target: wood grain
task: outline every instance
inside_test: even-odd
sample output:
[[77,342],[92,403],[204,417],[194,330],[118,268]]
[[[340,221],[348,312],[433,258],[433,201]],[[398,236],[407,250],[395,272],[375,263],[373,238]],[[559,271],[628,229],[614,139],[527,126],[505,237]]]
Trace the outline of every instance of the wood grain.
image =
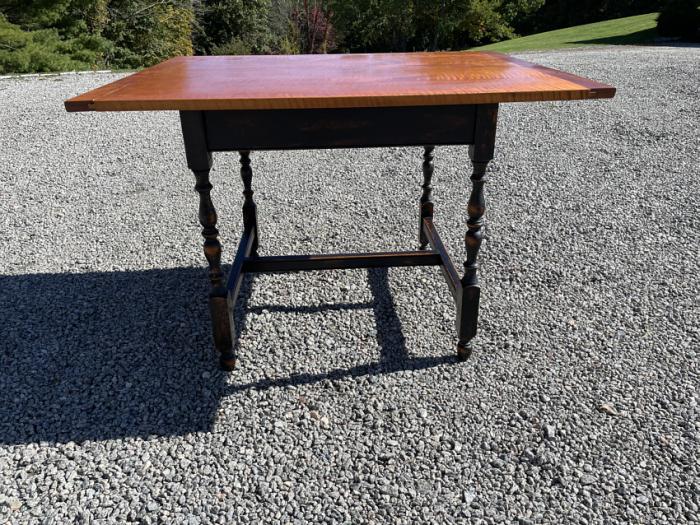
[[67,111],[196,110],[291,109],[379,107],[485,104],[508,102],[612,98],[615,93],[615,87],[492,52],[438,52],[434,53],[412,53],[177,57],[65,101]]

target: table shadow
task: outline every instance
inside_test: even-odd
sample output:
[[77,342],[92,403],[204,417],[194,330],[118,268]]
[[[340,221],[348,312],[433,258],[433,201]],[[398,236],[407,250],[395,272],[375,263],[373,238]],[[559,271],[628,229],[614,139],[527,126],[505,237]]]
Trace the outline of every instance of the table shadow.
[[[328,379],[430,367],[454,361],[453,357],[409,358],[389,288],[387,269],[370,270],[367,275],[374,299],[368,303],[291,307],[269,305],[254,307],[249,311],[296,312],[373,308],[381,353],[376,363],[320,374],[305,374],[244,384],[226,385],[226,375],[218,371],[211,336],[207,303],[208,281],[202,268],[177,268],[142,271],[0,275],[0,444],[100,440],[134,437],[180,435],[211,430],[222,397],[252,388],[307,384]],[[244,330],[248,300],[252,291],[253,277],[246,277],[236,314],[238,330]]]
[[389,285],[387,268],[367,269],[367,279],[373,298],[372,302],[360,303],[338,303],[310,306],[306,305],[293,307],[276,305],[263,305],[251,308],[246,305],[253,276],[246,276],[242,289],[242,296],[239,307],[236,312],[238,323],[236,329],[240,334],[245,328],[244,308],[248,313],[261,313],[265,311],[273,313],[317,313],[326,311],[372,309],[374,317],[380,353],[378,361],[347,368],[339,368],[320,373],[302,373],[280,378],[267,378],[252,382],[227,385],[225,389],[227,395],[251,389],[264,389],[278,387],[298,386],[326,380],[336,380],[349,377],[372,376],[410,370],[419,370],[457,361],[456,355],[421,357],[410,357],[406,345],[401,323],[396,311]]

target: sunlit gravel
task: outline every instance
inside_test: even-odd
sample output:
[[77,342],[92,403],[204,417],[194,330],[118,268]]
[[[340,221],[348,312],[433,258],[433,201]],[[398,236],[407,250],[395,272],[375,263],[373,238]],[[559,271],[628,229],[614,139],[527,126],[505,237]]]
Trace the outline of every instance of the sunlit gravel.
[[[103,73],[0,80],[0,523],[583,523],[697,523],[700,500],[700,160],[700,48],[610,48],[526,54],[527,59],[611,83],[619,89],[614,100],[504,105],[501,110],[497,148],[487,187],[487,231],[481,254],[482,300],[480,331],[474,355],[467,363],[455,362],[454,306],[438,268],[341,271],[259,276],[245,285],[238,369],[229,375],[218,370],[211,339],[206,299],[208,290],[191,173],[187,172],[177,113],[67,114],[61,101],[121,76]],[[254,187],[259,210],[262,254],[415,249],[417,242],[421,149],[390,149],[252,153]],[[463,259],[469,167],[466,148],[437,148],[434,187],[436,223],[458,266]],[[212,179],[226,261],[230,261],[241,229],[241,186],[236,155],[216,154]]]

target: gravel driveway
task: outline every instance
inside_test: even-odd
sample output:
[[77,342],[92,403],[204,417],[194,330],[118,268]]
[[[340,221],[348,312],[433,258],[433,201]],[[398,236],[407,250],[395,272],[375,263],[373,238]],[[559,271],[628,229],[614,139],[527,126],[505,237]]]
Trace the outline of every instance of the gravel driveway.
[[[698,522],[700,499],[700,176],[700,49],[615,47],[522,55],[528,59],[617,85],[615,100],[502,105],[496,156],[487,188],[487,233],[481,252],[482,302],[480,333],[473,357],[466,363],[456,363],[452,301],[438,268],[339,271],[256,277],[247,281],[238,370],[230,374],[219,372],[210,334],[206,298],[208,290],[191,173],[187,171],[176,113],[66,114],[63,99],[119,77],[110,73],[1,80],[0,91],[0,523],[621,523]],[[412,249],[417,245],[421,148],[254,153],[252,157],[263,254]],[[465,148],[437,148],[434,193],[437,225],[455,260],[462,261],[470,167]],[[212,176],[226,261],[231,259],[241,228],[241,186],[236,155],[218,154]]]

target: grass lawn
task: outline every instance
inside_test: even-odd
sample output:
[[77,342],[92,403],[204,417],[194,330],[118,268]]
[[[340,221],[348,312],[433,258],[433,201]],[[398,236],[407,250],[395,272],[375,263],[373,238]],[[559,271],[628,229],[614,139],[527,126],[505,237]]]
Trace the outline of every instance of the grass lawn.
[[625,45],[650,43],[656,36],[656,20],[658,13],[646,14],[616,19],[545,32],[474,48],[476,50],[489,50],[503,52],[515,52],[531,50],[541,50],[561,48],[578,47],[586,45]]

